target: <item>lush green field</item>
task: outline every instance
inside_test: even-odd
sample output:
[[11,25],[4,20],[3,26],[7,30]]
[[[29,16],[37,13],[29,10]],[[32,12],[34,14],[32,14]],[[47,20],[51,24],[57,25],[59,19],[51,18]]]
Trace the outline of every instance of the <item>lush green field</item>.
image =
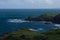
[[48,40],[60,40],[60,29],[55,29],[57,30],[51,30],[47,32],[43,33],[47,36],[48,36]]
[[52,30],[49,31],[41,34],[31,31],[27,29],[23,28],[23,29],[13,32],[4,34],[4,35],[0,37],[0,40],[60,40],[60,29]]

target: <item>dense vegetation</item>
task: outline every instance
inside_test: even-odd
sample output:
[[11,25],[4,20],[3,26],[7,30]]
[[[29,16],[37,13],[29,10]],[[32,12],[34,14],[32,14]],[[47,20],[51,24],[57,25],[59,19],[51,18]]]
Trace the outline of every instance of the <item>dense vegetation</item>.
[[31,31],[27,29],[23,29],[16,31],[17,32],[7,33],[0,37],[0,40],[60,40],[60,29],[52,30],[49,31],[41,34],[39,34],[35,32]]
[[60,40],[60,29],[55,29],[57,30],[51,30],[47,32],[43,33],[47,36],[48,36],[48,40]]

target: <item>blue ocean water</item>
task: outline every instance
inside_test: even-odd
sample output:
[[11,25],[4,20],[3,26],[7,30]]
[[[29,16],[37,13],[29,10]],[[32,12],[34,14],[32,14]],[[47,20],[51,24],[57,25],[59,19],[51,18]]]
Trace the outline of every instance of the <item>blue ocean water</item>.
[[57,27],[52,24],[45,24],[41,21],[37,22],[38,21],[32,22],[31,22],[23,20],[21,19],[24,19],[30,16],[34,17],[39,16],[42,14],[47,13],[57,13],[58,12],[59,14],[60,10],[58,9],[0,9],[0,35],[8,32],[12,32],[17,30],[21,28],[29,28],[29,30],[30,30],[42,33],[43,32],[45,32],[52,29],[56,28]]

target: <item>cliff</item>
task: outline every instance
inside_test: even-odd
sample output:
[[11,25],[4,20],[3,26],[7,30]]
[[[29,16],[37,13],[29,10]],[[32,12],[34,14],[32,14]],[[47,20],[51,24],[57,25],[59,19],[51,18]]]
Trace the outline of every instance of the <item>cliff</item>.
[[60,24],[60,14],[58,15],[57,15],[54,17],[52,22],[58,24]]
[[41,15],[37,17],[29,17],[24,20],[33,21],[49,21],[55,23],[60,24],[60,14],[44,14],[42,15]]

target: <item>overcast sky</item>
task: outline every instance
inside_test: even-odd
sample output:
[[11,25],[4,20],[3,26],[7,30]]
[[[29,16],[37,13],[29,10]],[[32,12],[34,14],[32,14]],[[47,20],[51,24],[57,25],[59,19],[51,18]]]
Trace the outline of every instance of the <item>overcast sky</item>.
[[40,9],[44,8],[42,9],[50,8],[48,9],[55,8],[60,8],[60,0],[0,0],[0,9],[7,9],[5,8],[11,9],[9,8],[18,9],[16,8],[21,9],[27,9],[25,8],[30,9],[38,9],[36,8]]

